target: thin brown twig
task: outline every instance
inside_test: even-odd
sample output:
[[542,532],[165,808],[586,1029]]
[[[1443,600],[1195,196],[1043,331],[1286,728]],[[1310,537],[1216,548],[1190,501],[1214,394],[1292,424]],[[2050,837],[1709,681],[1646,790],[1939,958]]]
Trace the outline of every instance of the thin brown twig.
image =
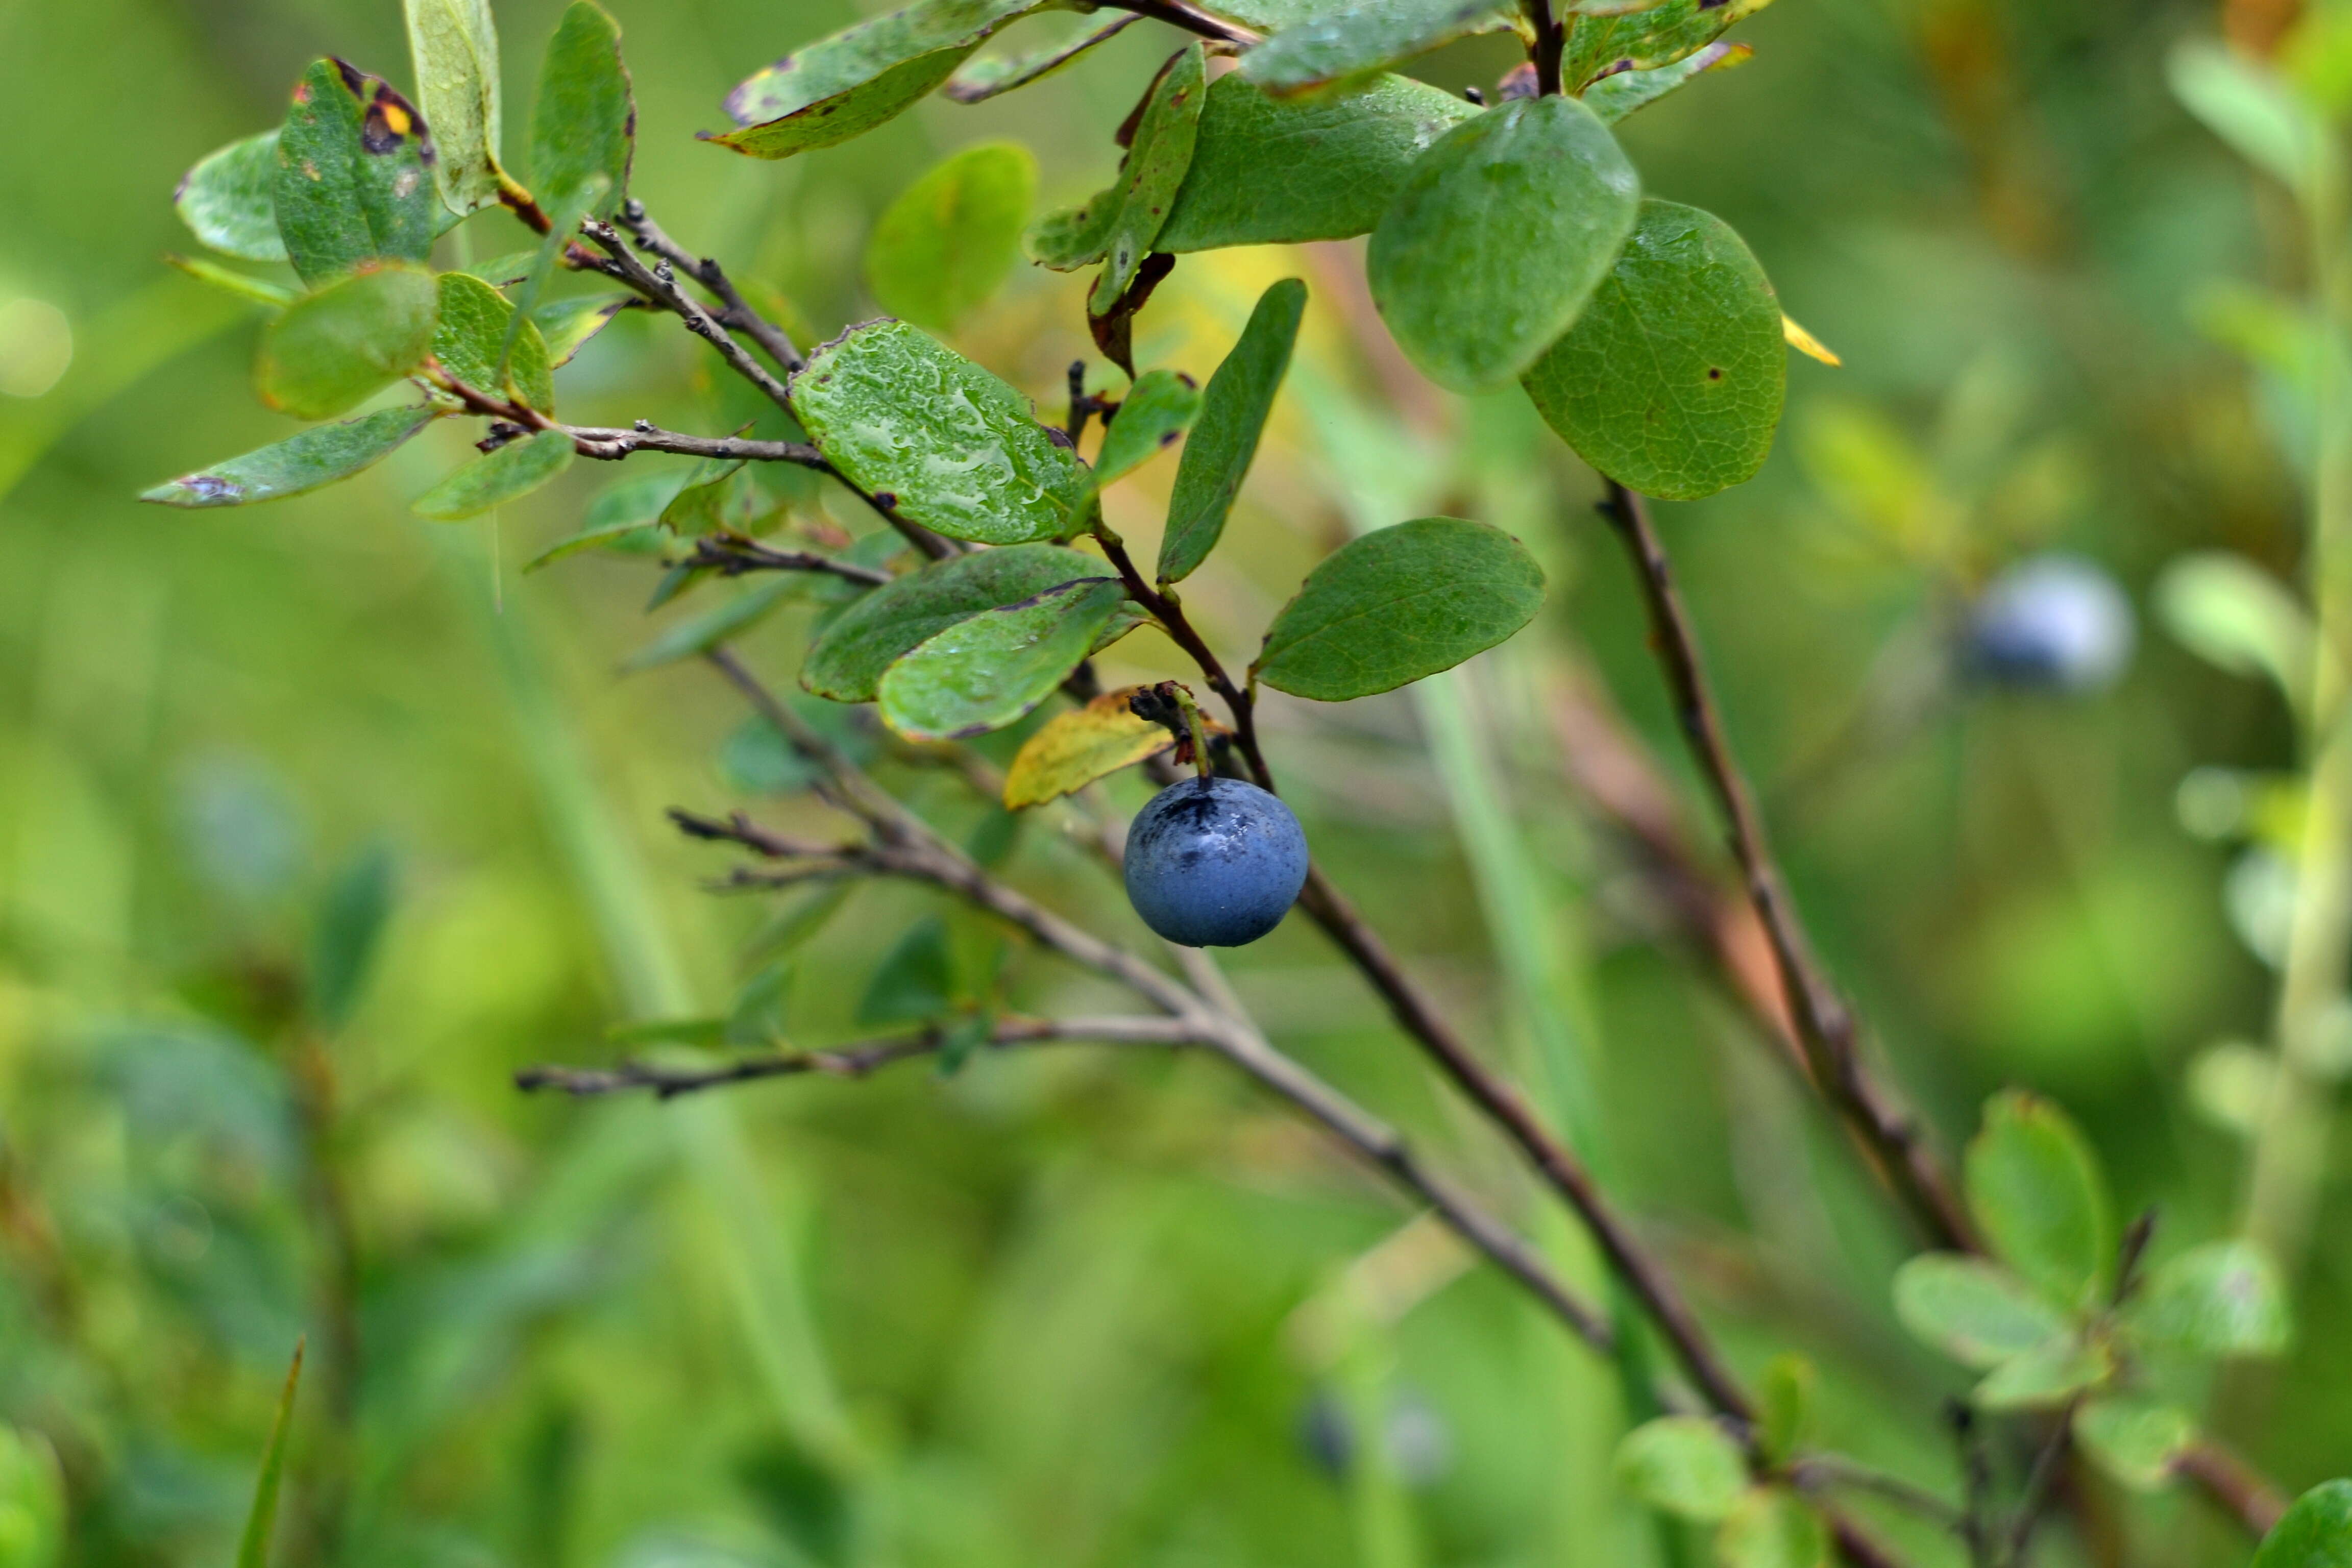
[[738,843],[764,857],[787,861],[814,849],[833,865],[849,861],[855,870],[921,881],[943,889],[1027,933],[1043,946],[1120,984],[1198,1032],[1201,1043],[1297,1108],[1425,1203],[1466,1241],[1522,1283],[1578,1335],[1604,1352],[1613,1347],[1614,1333],[1603,1317],[1560,1283],[1531,1247],[1450,1183],[1429,1170],[1402,1134],[1268,1044],[1247,1021],[1213,1005],[1174,977],[1055,913],[997,880],[933,832],[781,703],[730,651],[720,647],[706,657],[786,738],[825,773],[824,798],[866,823],[875,841],[853,847],[805,845],[760,829],[740,815],[723,821],[675,811],[672,818],[696,837]]
[[714,318],[722,325],[748,336],[786,374],[796,372],[805,361],[784,330],[752,310],[715,258],[697,257],[675,241],[650,218],[641,202],[633,197],[622,204],[614,221],[631,235],[640,248],[661,257],[711,293],[721,304]]
[[690,553],[674,564],[714,570],[723,576],[733,577],[758,571],[786,571],[827,574],[866,586],[878,586],[895,580],[888,571],[806,551],[782,551],[730,533],[698,537]]
[[1721,811],[1748,896],[1769,936],[1790,1016],[1815,1086],[1877,1162],[1908,1213],[1937,1244],[1975,1251],[1975,1231],[1948,1177],[1910,1115],[1897,1109],[1864,1063],[1855,1017],[1821,967],[1788,894],[1750,789],[1734,757],[1665,552],[1638,494],[1612,480],[1602,509],[1633,558],[1649,611],[1654,647],[1674,695],[1678,723]]
[[1271,792],[1275,787],[1272,774],[1258,743],[1252,693],[1237,686],[1186,616],[1175,593],[1155,588],[1144,579],[1118,536],[1098,524],[1096,537],[1133,599],[1158,620],[1168,634],[1197,663],[1208,683],[1226,705],[1234,721],[1234,739],[1256,784]]
[[[523,1090],[555,1089],[579,1098],[645,1089],[660,1100],[726,1086],[779,1077],[810,1075],[859,1079],[898,1063],[941,1052],[946,1033],[934,1027],[916,1034],[818,1049],[773,1051],[745,1057],[711,1068],[668,1066],[632,1058],[604,1068],[546,1064],[522,1069],[514,1076],[517,1088]],[[1000,1020],[984,1043],[994,1049],[1058,1042],[1175,1046],[1191,1043],[1191,1036],[1178,1020],[1142,1016],[1124,1017]]]
[[1193,6],[1185,0],[1105,0],[1109,8],[1128,11],[1143,17],[1158,20],[1211,40],[1247,47],[1260,41],[1260,35],[1246,26],[1224,21]]

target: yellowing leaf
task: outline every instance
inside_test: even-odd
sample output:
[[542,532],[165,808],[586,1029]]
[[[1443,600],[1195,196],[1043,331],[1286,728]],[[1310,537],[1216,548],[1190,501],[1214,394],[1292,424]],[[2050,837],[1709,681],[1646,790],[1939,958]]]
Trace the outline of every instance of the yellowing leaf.
[[1824,344],[1805,328],[1784,312],[1781,316],[1781,331],[1786,342],[1802,353],[1822,363],[1834,367],[1843,366],[1842,357]]
[[1099,694],[1085,705],[1056,716],[1025,742],[1007,773],[1003,799],[1008,810],[1040,805],[1172,748],[1175,737],[1165,726],[1137,717],[1128,705],[1136,687]]

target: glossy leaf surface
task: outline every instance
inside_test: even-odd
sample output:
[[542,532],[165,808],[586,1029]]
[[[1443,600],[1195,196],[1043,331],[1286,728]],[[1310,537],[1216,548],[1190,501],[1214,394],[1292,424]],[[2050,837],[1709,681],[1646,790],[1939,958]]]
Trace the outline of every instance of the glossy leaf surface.
[[1069,448],[1055,441],[1031,416],[1027,401],[1013,388],[908,324],[887,320],[861,325],[820,348],[791,383],[794,406],[810,437],[837,468],[907,518],[948,536],[1000,545],[1066,538],[1084,527],[1092,497],[1091,477]]
[[1366,83],[1396,66],[1460,38],[1508,26],[1517,7],[1496,0],[1366,0],[1360,4],[1333,8],[1286,28],[1245,53],[1236,74],[1276,98],[1338,90]]
[[808,691],[842,702],[873,700],[884,671],[901,656],[948,627],[982,612],[1026,600],[1067,582],[1105,575],[1108,568],[1099,557],[1057,545],[1030,544],[969,553],[936,562],[861,595],[825,628],[803,663],[800,681]]
[[1060,585],[1018,604],[972,616],[938,633],[893,664],[882,677],[877,692],[880,714],[892,731],[911,741],[949,741],[987,732],[1014,722],[1049,697],[1097,645],[1128,603],[1125,587],[1114,578],[1096,577]]
[[1664,0],[1663,4],[1622,15],[1578,16],[1571,28],[1562,63],[1562,78],[1573,92],[1615,72],[1653,70],[1680,62],[1714,42],[1727,28],[1763,9],[1771,0]]

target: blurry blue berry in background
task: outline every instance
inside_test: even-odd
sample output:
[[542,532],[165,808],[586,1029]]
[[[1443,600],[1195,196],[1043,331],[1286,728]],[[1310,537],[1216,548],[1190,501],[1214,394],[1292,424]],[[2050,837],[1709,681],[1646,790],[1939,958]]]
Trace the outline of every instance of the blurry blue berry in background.
[[[1425,1487],[1440,1480],[1450,1468],[1453,1456],[1453,1437],[1445,1419],[1415,1391],[1401,1390],[1389,1410],[1385,1432],[1387,1455],[1398,1478],[1410,1487]],[[1315,1467],[1336,1479],[1344,1479],[1353,1466],[1356,1451],[1355,1427],[1345,1404],[1328,1389],[1311,1394],[1299,1416],[1298,1439]]]
[[2106,570],[2093,562],[2070,553],[2045,553],[2015,563],[1993,578],[1969,612],[1962,662],[1969,675],[1993,685],[2083,694],[2101,692],[2115,684],[2128,667],[2136,639],[2135,617],[2128,599]]
[[1306,879],[1308,858],[1305,837],[1294,815],[1279,798],[1243,780],[1214,777],[1184,779],[1159,793],[1133,820],[1124,854],[1124,877],[1130,901],[1150,929],[1168,941],[1192,947],[1244,945],[1273,931],[1296,900]]

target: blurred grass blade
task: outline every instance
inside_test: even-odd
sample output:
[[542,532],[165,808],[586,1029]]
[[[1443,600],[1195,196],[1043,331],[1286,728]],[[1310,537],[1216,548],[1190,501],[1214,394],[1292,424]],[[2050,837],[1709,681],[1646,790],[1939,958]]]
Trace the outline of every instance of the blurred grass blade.
[[293,1407],[304,1357],[306,1341],[299,1341],[288,1373],[236,1557],[236,1568],[267,1568]]

